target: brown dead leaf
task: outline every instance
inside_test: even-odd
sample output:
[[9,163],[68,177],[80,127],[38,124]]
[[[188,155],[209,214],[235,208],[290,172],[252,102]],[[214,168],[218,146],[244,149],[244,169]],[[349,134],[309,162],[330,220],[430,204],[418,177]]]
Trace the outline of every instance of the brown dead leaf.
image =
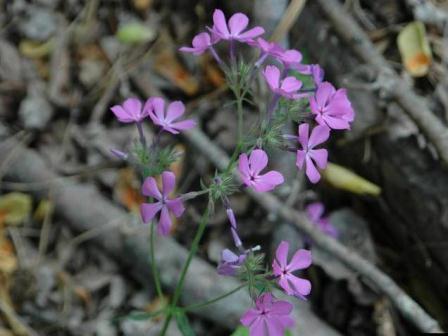
[[[151,313],[162,309],[168,305],[169,303],[168,297],[164,296],[165,297],[161,298],[158,297],[152,301],[144,307],[144,311]],[[163,319],[163,315],[160,315],[154,318],[154,319],[159,321]]]
[[144,202],[144,198],[141,193],[141,189],[140,182],[132,168],[125,168],[120,170],[114,190],[116,197],[127,209],[133,212],[139,212],[140,204]]
[[151,8],[152,4],[153,4],[153,0],[132,0],[132,5],[133,3],[134,8],[140,11],[145,11]]
[[85,306],[89,306],[92,302],[92,298],[91,294],[89,290],[83,287],[79,286],[75,286],[74,288],[74,292],[79,299],[83,302]]
[[168,47],[159,52],[156,58],[154,66],[156,72],[168,80],[174,85],[179,88],[183,91],[190,96],[194,95],[198,92],[199,88],[199,84],[195,77],[192,76],[180,63],[177,59],[172,49]]
[[218,66],[213,62],[212,63],[212,58],[209,54],[202,56],[201,61],[205,76],[205,79],[213,85],[214,87],[219,88],[226,84],[226,81],[222,72]]

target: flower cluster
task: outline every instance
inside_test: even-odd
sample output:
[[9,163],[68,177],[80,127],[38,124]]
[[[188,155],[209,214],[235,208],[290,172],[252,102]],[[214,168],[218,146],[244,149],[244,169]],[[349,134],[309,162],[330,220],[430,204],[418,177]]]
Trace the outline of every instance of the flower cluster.
[[[322,146],[335,130],[348,130],[354,119],[354,112],[345,89],[337,89],[324,79],[324,72],[318,64],[302,64],[302,54],[295,49],[286,50],[278,44],[263,39],[264,28],[258,27],[249,28],[249,18],[241,13],[234,14],[227,20],[223,12],[217,8],[213,14],[213,25],[194,37],[191,46],[180,48],[180,51],[198,56],[209,51],[225,74],[230,88],[235,95],[238,115],[238,144],[227,168],[215,176],[209,185],[203,185],[204,190],[176,196],[175,191],[176,176],[169,169],[169,165],[177,158],[170,151],[160,148],[159,138],[161,133],[179,134],[196,126],[195,120],[182,118],[185,108],[183,102],[177,101],[166,104],[162,97],[151,97],[144,103],[135,98],[129,98],[121,105],[112,106],[111,110],[121,123],[136,123],[140,138],[140,146],[133,152],[129,153],[113,150],[114,154],[122,159],[135,162],[143,168],[143,180],[142,193],[148,200],[141,205],[141,216],[144,223],[154,222],[160,235],[165,236],[171,233],[172,217],[178,218],[184,213],[186,200],[205,194],[209,197],[205,220],[200,226],[195,244],[199,243],[210,213],[216,201],[221,201],[225,209],[235,250],[223,249],[217,271],[221,275],[238,277],[246,284],[254,302],[254,308],[249,309],[241,318],[241,323],[249,328],[250,336],[281,335],[295,324],[289,315],[292,310],[292,304],[278,299],[273,295],[273,288],[277,287],[289,296],[304,299],[311,293],[311,282],[298,276],[295,272],[307,269],[312,263],[311,252],[305,249],[297,249],[289,259],[289,242],[283,241],[279,244],[269,270],[264,267],[264,254],[258,253],[260,246],[246,248],[238,232],[237,220],[228,195],[242,187],[257,193],[272,192],[286,181],[284,176],[278,171],[269,168],[268,148],[273,147],[295,153],[297,169],[303,170],[311,183],[317,183],[320,179],[320,170],[325,169],[328,161],[328,152]],[[243,134],[243,106],[249,94],[252,101],[260,101],[250,87],[257,75],[264,80],[269,91],[269,102],[266,106],[260,105],[260,120],[251,135]],[[307,208],[308,217],[323,232],[333,237],[337,237],[337,232],[323,215],[324,210],[322,203],[312,203]],[[149,147],[146,143],[142,123],[149,119],[160,131]],[[240,46],[248,46],[259,51],[258,60],[247,64],[238,54]],[[296,135],[281,134],[284,124],[291,121],[298,123],[298,131]],[[228,57],[219,56],[216,45],[225,42],[229,51]],[[175,289],[182,288],[183,275]],[[185,272],[192,258],[188,257]],[[196,246],[189,252],[195,254]],[[176,300],[170,304],[175,308]]]

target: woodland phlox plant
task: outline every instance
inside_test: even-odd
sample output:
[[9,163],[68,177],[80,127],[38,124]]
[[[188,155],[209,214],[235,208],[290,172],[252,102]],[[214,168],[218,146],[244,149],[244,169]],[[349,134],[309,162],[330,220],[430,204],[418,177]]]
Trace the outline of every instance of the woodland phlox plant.
[[[286,155],[295,155],[297,169],[303,170],[311,183],[317,183],[321,176],[320,171],[327,166],[328,154],[325,144],[334,133],[349,129],[355,115],[345,89],[337,89],[324,79],[324,72],[319,65],[302,64],[302,54],[296,50],[285,50],[278,43],[266,41],[263,27],[250,27],[248,17],[240,12],[228,18],[217,8],[213,14],[212,25],[194,37],[191,46],[182,47],[179,51],[197,56],[209,51],[225,75],[228,87],[234,94],[234,106],[238,135],[237,144],[226,169],[216,172],[214,177],[202,179],[202,190],[176,195],[176,177],[169,167],[180,157],[173,148],[160,146],[160,137],[164,133],[176,136],[197,126],[197,121],[185,116],[185,105],[179,101],[169,102],[161,97],[149,97],[145,103],[136,98],[130,98],[110,109],[121,123],[136,123],[140,139],[127,154],[115,149],[112,153],[137,167],[143,176],[142,193],[146,198],[140,209],[143,222],[150,225],[152,271],[158,296],[164,298],[154,254],[154,241],[156,233],[162,236],[171,235],[173,217],[182,217],[188,200],[199,197],[206,197],[206,206],[172,297],[168,304],[157,313],[166,316],[161,335],[165,335],[170,321],[174,317],[183,333],[188,336],[185,312],[206,306],[246,288],[254,303],[241,318],[241,323],[248,328],[250,336],[283,336],[286,330],[294,326],[294,321],[290,315],[293,306],[290,302],[278,299],[274,294],[275,287],[284,292],[291,300],[304,299],[310,294],[312,286],[310,281],[296,273],[312,265],[312,253],[305,249],[290,251],[288,241],[281,241],[268,268],[260,246],[246,246],[238,233],[238,223],[228,196],[245,188],[261,193],[274,191],[286,181],[282,173],[269,168],[269,153],[274,149],[284,150]],[[217,271],[220,275],[236,277],[242,282],[241,286],[210,301],[184,307],[178,305],[187,272],[214,209],[220,202],[225,209],[229,223],[229,232],[235,246],[223,249]],[[307,208],[308,217],[323,232],[334,238],[338,233],[323,215],[324,209],[322,203],[312,203]],[[245,112],[249,109],[259,112],[259,121],[253,125],[244,125]],[[152,124],[157,134],[149,145],[143,130],[143,123]],[[297,125],[297,134],[282,134],[292,122]],[[248,55],[257,55],[253,60],[243,56]]]

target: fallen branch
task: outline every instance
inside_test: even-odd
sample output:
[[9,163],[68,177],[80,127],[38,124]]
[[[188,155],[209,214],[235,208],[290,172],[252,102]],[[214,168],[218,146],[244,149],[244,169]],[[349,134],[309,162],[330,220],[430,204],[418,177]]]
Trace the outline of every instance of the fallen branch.
[[379,88],[396,100],[407,114],[411,117],[425,136],[434,146],[443,162],[448,166],[448,128],[434,114],[428,107],[423,97],[416,94],[414,90],[401,79],[385,59],[374,46],[366,34],[350,15],[348,14],[337,0],[317,0],[317,2],[340,36],[362,61],[371,66],[377,73],[378,78],[377,81]]
[[[338,259],[351,269],[359,274],[366,279],[367,284],[387,296],[401,314],[423,332],[440,332],[441,330],[437,321],[431,317],[387,275],[374,265],[353,251],[347,248],[335,240],[327,236],[320,231],[310,222],[305,214],[285,205],[282,201],[273,195],[268,193],[259,193],[253,192],[250,188],[246,188],[247,193],[260,205],[269,213],[277,214],[283,220],[290,223],[310,237],[321,249],[326,251]],[[198,130],[194,130],[185,134],[185,137],[209,160],[219,169],[223,169],[227,166],[229,159],[226,153],[212,142],[204,133]]]

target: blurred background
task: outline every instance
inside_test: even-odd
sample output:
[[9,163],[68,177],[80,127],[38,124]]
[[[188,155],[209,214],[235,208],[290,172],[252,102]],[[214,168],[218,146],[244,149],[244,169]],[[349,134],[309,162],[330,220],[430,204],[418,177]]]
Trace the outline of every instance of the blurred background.
[[[200,189],[201,179],[212,177],[219,162],[206,151],[215,145],[230,155],[236,140],[236,116],[223,74],[210,55],[195,57],[177,52],[179,47],[191,44],[192,37],[212,24],[213,9],[222,8],[227,16],[240,10],[249,16],[252,24],[262,25],[282,46],[301,50],[305,63],[320,63],[328,79],[338,87],[346,87],[357,114],[352,131],[338,134],[329,145],[330,161],[337,165],[336,171],[326,173],[322,182],[312,187],[295,168],[295,157],[276,152],[273,167],[285,173],[288,182],[276,194],[287,206],[302,213],[309,202],[321,201],[339,234],[338,241],[377,266],[442,326],[448,327],[448,154],[448,45],[447,34],[448,0],[247,0],[243,1],[185,0],[27,0],[0,0],[0,336],[21,335],[158,335],[161,321],[136,312],[153,312],[165,304],[155,296],[148,260],[148,227],[141,225],[138,209],[142,199],[138,172],[111,155],[110,149],[128,150],[138,135],[134,127],[118,123],[109,109],[131,95],[144,99],[157,95],[186,102],[187,114],[199,120],[199,131],[183,137],[162,136],[162,144],[175,147],[183,156],[172,168],[179,178],[178,193]],[[411,318],[407,320],[383,289],[357,269],[346,267],[337,257],[312,244],[314,266],[303,275],[314,283],[309,301],[297,302],[295,335],[411,335],[417,331]],[[192,304],[238,286],[235,280],[216,276],[215,268],[222,249],[232,245],[225,209],[218,205],[193,265],[181,303]],[[285,239],[298,248],[308,240],[297,227],[242,192],[230,197],[243,239],[252,245],[260,244],[269,261],[278,242]],[[190,202],[185,215],[176,222],[172,238],[157,241],[156,251],[166,295],[171,293],[204,204],[200,199]],[[238,319],[251,303],[245,295],[236,295],[218,307],[199,310],[187,315],[196,335],[231,335],[239,325]],[[247,127],[258,117],[255,109],[247,105]],[[149,122],[144,127],[150,139],[155,130]],[[168,335],[182,335],[173,322]],[[243,50],[250,59],[250,50]]]

